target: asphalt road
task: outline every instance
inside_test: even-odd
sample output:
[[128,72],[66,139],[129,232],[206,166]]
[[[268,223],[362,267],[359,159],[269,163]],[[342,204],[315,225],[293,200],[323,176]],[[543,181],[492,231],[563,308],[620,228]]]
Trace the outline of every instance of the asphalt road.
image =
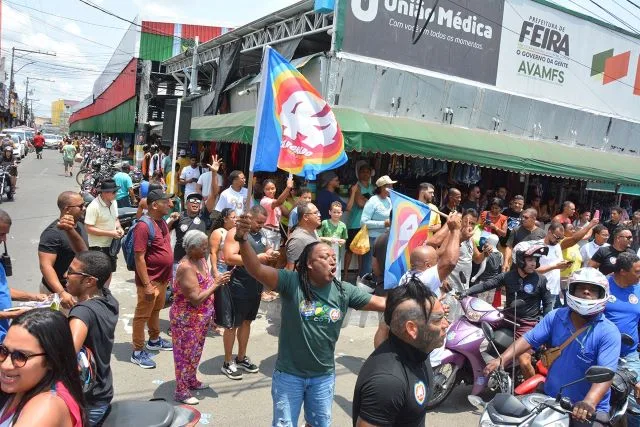
[[[212,389],[199,393],[201,401],[197,408],[202,414],[201,425],[236,426],[267,426],[271,423],[272,403],[270,392],[271,378],[277,354],[277,338],[279,330],[277,303],[263,303],[259,317],[254,324],[248,350],[249,357],[261,367],[257,374],[245,374],[242,381],[230,381],[220,372],[223,356],[221,337],[209,333],[199,369],[200,380],[211,384]],[[15,201],[0,204],[12,217],[14,223],[6,246],[12,258],[14,275],[8,279],[11,287],[36,292],[40,279],[37,257],[37,246],[40,234],[45,227],[57,218],[56,198],[61,191],[78,189],[74,178],[64,177],[61,156],[56,150],[44,150],[44,160],[37,160],[32,152],[20,165],[18,187]],[[159,368],[151,370],[144,370],[130,363],[131,347],[131,324],[136,298],[133,274],[127,271],[122,258],[119,267],[112,280],[111,289],[120,303],[120,321],[117,326],[112,362],[114,374],[115,400],[134,399],[164,398],[173,403],[173,394],[175,386],[173,361],[170,351],[154,356]],[[375,328],[350,325],[343,329],[336,347],[336,388],[333,409],[333,426],[351,426],[351,404],[356,377],[362,364],[371,351]],[[465,398],[470,391],[470,386],[458,386],[444,404],[427,416],[427,426],[475,426],[479,418]],[[164,331],[168,328],[168,309],[161,312],[161,326]]]

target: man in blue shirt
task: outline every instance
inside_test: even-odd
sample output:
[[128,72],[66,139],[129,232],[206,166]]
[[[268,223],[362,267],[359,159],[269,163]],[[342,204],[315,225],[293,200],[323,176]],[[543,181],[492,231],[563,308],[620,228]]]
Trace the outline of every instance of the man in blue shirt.
[[[608,276],[610,295],[604,314],[621,332],[627,334],[633,338],[633,345],[622,345],[620,355],[624,360],[623,366],[633,371],[640,376],[640,359],[637,349],[639,341],[638,330],[638,324],[640,320],[640,258],[636,255],[624,252],[618,256],[614,269],[614,273]],[[627,426],[632,427],[640,426],[640,417],[627,414]],[[633,399],[631,404],[638,408],[638,404]]]
[[132,202],[135,202],[135,197],[132,180],[129,174],[130,172],[130,166],[128,162],[122,162],[121,171],[115,174],[113,178],[119,188],[118,189],[116,195],[116,200],[118,208],[127,207],[131,207]]
[[[592,366],[604,366],[616,371],[621,347],[621,337],[617,327],[602,314],[609,298],[609,285],[606,277],[594,268],[587,267],[576,271],[569,278],[566,306],[553,311],[544,316],[540,323],[509,347],[502,355],[502,360],[509,364],[513,358],[533,348],[537,349],[544,344],[549,348],[558,347],[570,339],[575,332],[580,331],[575,338],[571,340],[551,366],[544,387],[545,394],[555,397],[562,385],[578,380],[583,377],[587,369]],[[591,384],[586,381],[582,381],[563,390],[563,396],[568,397],[574,405],[572,414],[574,426],[598,425],[587,421],[597,412],[608,414],[611,381],[599,384]],[[485,368],[486,376],[500,365],[500,359],[493,359]]]

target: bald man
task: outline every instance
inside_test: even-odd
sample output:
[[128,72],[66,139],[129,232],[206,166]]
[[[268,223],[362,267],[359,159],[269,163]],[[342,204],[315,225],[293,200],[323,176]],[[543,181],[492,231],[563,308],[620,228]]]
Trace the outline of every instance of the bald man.
[[[447,227],[449,232],[444,242],[441,254],[439,258],[436,249],[430,246],[420,246],[413,251],[410,256],[411,269],[404,274],[400,280],[398,286],[405,286],[411,279],[415,277],[426,287],[439,297],[443,291],[447,293],[448,289],[441,289],[442,283],[454,269],[458,261],[460,250],[461,216],[458,214],[452,214],[447,222]],[[385,322],[381,322],[374,337],[374,347],[377,348],[389,335],[389,327]]]
[[[447,193],[447,198],[446,205],[441,208],[440,211],[445,214],[449,214],[455,212],[461,213],[462,209],[460,205],[462,197],[461,193],[458,189],[454,188],[450,188]],[[447,222],[447,218],[442,216],[442,227]]]

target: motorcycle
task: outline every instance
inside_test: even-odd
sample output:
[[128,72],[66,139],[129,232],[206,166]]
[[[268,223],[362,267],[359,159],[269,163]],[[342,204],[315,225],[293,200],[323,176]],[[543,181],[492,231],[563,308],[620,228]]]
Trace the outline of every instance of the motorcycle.
[[[525,425],[531,427],[554,425],[559,427],[569,426],[571,413],[573,406],[569,399],[562,396],[562,390],[569,386],[585,380],[594,383],[606,382],[612,379],[610,403],[610,410],[608,415],[598,414],[597,420],[603,424],[613,426],[626,424],[620,424],[627,413],[638,414],[628,406],[628,402],[634,391],[637,375],[632,371],[623,367],[614,372],[607,368],[594,366],[587,370],[585,377],[562,386],[555,399],[541,393],[534,393],[516,397],[508,393],[498,393],[490,402],[486,403],[479,397],[473,394],[468,396],[469,402],[483,412],[480,421],[480,426],[487,427],[498,427],[510,425]],[[483,324],[482,329],[488,341],[493,340],[491,327],[487,324]],[[495,371],[496,376],[508,377],[507,373],[501,367]],[[622,343],[633,343],[633,339],[626,334],[622,334]]]
[[491,375],[486,379],[483,373],[486,363],[484,354],[483,343],[485,339],[482,330],[479,325],[484,322],[496,329],[494,340],[498,354],[504,351],[513,341],[513,327],[506,327],[506,323],[515,324],[510,320],[505,318],[502,312],[516,308],[523,302],[516,300],[512,306],[501,310],[496,309],[490,304],[476,297],[466,296],[460,302],[464,315],[451,324],[447,332],[444,351],[440,353],[440,363],[434,367],[434,387],[432,395],[427,404],[427,408],[432,409],[442,403],[448,396],[456,384],[463,382],[467,384],[473,384],[472,394],[477,394],[487,388],[504,392],[510,391],[512,386],[512,378]]
[[3,200],[3,196],[7,195],[7,200],[13,200],[14,196],[15,190],[11,184],[11,179],[10,168],[14,167],[16,166],[7,166],[9,167],[0,166],[0,204]]
[[163,400],[141,401],[129,400],[113,402],[102,425],[104,427],[136,427],[140,426],[151,427],[185,427],[197,425],[201,417],[201,413],[189,405],[173,406]]

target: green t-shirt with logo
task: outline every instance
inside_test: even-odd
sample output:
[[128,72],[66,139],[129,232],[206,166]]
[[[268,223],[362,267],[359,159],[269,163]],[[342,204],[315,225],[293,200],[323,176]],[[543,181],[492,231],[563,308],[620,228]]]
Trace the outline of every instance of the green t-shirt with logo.
[[348,308],[360,309],[369,303],[371,295],[346,282],[342,282],[342,293],[335,283],[322,288],[312,287],[313,302],[309,305],[304,299],[298,273],[286,270],[279,270],[277,291],[280,295],[281,305],[281,330],[279,335],[278,356],[275,369],[293,375],[306,378],[316,377],[333,373],[335,369],[334,354],[341,327]]
[[318,233],[320,237],[328,237],[347,240],[348,236],[346,225],[340,220],[337,225],[333,224],[330,220],[322,220],[321,227],[319,233]]

